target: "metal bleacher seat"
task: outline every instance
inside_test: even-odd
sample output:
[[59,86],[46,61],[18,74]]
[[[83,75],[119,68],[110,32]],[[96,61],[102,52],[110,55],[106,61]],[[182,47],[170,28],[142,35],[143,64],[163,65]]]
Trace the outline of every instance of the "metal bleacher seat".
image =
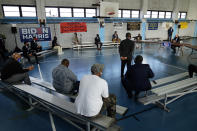
[[[44,81],[40,79],[34,77],[30,77],[31,81],[35,84],[39,85],[52,91],[56,91],[54,87],[53,87],[51,83]],[[128,109],[128,108],[118,105],[116,105],[116,113],[121,115],[125,115]],[[74,99],[78,96],[76,95],[66,95],[69,97],[73,99]]]
[[[6,88],[18,96],[27,103],[33,107],[30,109],[36,108],[44,110],[49,112],[51,115],[54,114],[58,116],[67,122],[71,124],[77,128],[84,131],[85,130],[90,131],[90,127],[93,126],[100,130],[116,131],[120,130],[120,127],[115,124],[114,125],[115,119],[104,115],[98,115],[100,116],[93,119],[92,119],[76,114],[76,110],[74,104],[74,103],[67,101],[61,97],[59,97],[35,87],[29,85],[23,84],[13,85],[9,85],[1,81],[0,82],[0,86]],[[82,123],[80,124],[86,125],[86,129],[84,129],[76,123]],[[29,100],[26,100],[27,96]]]
[[[151,83],[154,86],[152,87],[157,87],[150,90],[151,94],[145,97],[140,98],[139,101],[145,105],[152,104],[156,104],[160,107],[169,112],[169,110],[166,106],[166,105],[171,103],[183,96],[190,93],[197,92],[197,77],[191,78],[185,77],[188,76],[188,72],[183,72],[185,73],[182,73],[168,77],[163,78],[158,80],[156,80],[157,84]],[[169,98],[171,99],[168,99]]]

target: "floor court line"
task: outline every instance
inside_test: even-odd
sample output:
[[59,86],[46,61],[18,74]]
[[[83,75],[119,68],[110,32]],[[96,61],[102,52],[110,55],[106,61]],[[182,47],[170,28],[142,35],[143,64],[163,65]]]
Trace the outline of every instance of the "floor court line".
[[172,65],[161,62],[162,63],[166,65],[180,70],[187,71],[189,70],[187,70],[182,68]]

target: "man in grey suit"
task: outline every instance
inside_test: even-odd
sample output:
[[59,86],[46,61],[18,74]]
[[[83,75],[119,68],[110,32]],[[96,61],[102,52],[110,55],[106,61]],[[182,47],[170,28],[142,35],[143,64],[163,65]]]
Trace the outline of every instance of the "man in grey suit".
[[57,66],[57,67],[53,69],[52,74],[53,81],[53,85],[57,92],[61,93],[62,94],[73,94],[78,92],[79,85],[79,81],[77,81],[77,76],[68,68],[69,66],[69,60],[65,59],[64,58],[61,62],[61,64]]

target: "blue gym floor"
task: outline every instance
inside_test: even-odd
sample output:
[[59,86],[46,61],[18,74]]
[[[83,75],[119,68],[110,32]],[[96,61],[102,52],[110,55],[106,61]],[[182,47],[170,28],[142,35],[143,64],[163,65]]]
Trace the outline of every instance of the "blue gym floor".
[[[132,99],[128,99],[127,95],[121,84],[120,75],[120,60],[117,47],[112,47],[110,48],[104,48],[100,51],[93,49],[84,49],[79,51],[70,49],[65,49],[64,54],[59,56],[55,54],[45,57],[40,60],[40,66],[44,81],[52,82],[52,78],[51,73],[54,67],[58,65],[63,58],[67,58],[70,60],[70,64],[69,68],[77,75],[79,80],[80,80],[83,75],[90,74],[90,67],[95,63],[103,63],[105,67],[102,78],[108,81],[109,88],[109,92],[116,94],[118,104],[130,108],[126,116],[132,116],[119,121],[117,125],[121,126],[122,131],[196,131],[197,125],[195,124],[197,120],[197,103],[196,105],[197,95],[195,93],[187,95],[168,105],[170,112],[166,112],[163,110],[152,105],[145,106],[140,103],[136,102]],[[0,90],[0,131],[52,131],[52,129],[48,113],[36,109],[28,112],[24,110],[27,109],[27,105],[22,102],[18,97],[8,92]],[[179,53],[173,54],[170,48],[159,48],[159,44],[143,44],[143,48],[135,50],[134,56],[141,54],[144,58],[143,63],[148,63],[155,74],[154,80],[155,79],[161,78],[187,71],[187,67],[189,63],[197,64],[197,59],[192,58],[197,57],[195,53],[191,56],[189,55],[192,49],[184,48],[184,54],[182,57]],[[77,129],[58,117],[54,116],[54,121],[57,131],[76,131]],[[32,76],[40,78],[37,66],[35,64],[35,69],[28,73]],[[190,39],[183,41],[194,45],[197,44],[197,39]],[[134,114],[137,113],[134,118],[131,114]],[[118,119],[122,117],[117,115]]]

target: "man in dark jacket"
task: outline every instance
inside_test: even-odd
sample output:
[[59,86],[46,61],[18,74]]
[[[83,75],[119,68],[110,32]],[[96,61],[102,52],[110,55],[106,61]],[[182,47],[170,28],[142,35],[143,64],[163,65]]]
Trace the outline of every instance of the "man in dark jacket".
[[4,61],[8,59],[8,54],[9,54],[5,47],[5,43],[4,39],[0,37],[0,59],[2,57]]
[[31,42],[31,50],[33,50],[37,52],[43,51],[42,50],[42,46],[38,45],[37,40],[36,36],[35,38],[34,36],[33,39]]
[[171,41],[172,37],[173,29],[171,26],[168,30],[168,41],[172,42]]
[[126,63],[127,65],[127,69],[131,66],[131,62],[134,49],[135,45],[135,44],[134,42],[129,39],[131,39],[131,35],[130,33],[126,33],[126,39],[122,41],[121,42],[119,48],[120,57],[121,61],[121,78],[125,77],[124,76],[124,70]]
[[95,43],[97,47],[98,50],[101,50],[102,44],[100,40],[99,34],[97,34],[95,38]]
[[21,58],[21,55],[17,53],[14,53],[12,56],[7,62],[4,66],[1,71],[1,79],[6,82],[11,83],[16,83],[24,81],[25,84],[31,85],[31,83],[28,73],[28,71],[34,70],[32,69],[35,67],[31,66],[30,66],[27,68],[26,69],[22,68],[22,66],[19,62]]
[[188,67],[188,70],[190,78],[194,77],[193,76],[194,71],[196,74],[197,72],[197,66],[192,64],[191,63]]
[[26,42],[28,41],[24,42],[24,46],[22,47],[23,55],[26,59],[27,58],[29,63],[32,63],[30,57],[31,56],[33,56],[31,55],[35,56],[36,63],[38,64],[38,59],[36,53],[36,52],[31,50],[28,42]]
[[130,67],[127,71],[125,77],[124,84],[123,84],[128,94],[128,97],[131,98],[132,96],[132,92],[134,89],[135,93],[135,100],[137,100],[138,96],[141,91],[146,91],[151,89],[151,85],[149,79],[150,78],[154,77],[154,74],[148,64],[142,64],[143,58],[141,55],[137,55],[135,59],[135,64]]

